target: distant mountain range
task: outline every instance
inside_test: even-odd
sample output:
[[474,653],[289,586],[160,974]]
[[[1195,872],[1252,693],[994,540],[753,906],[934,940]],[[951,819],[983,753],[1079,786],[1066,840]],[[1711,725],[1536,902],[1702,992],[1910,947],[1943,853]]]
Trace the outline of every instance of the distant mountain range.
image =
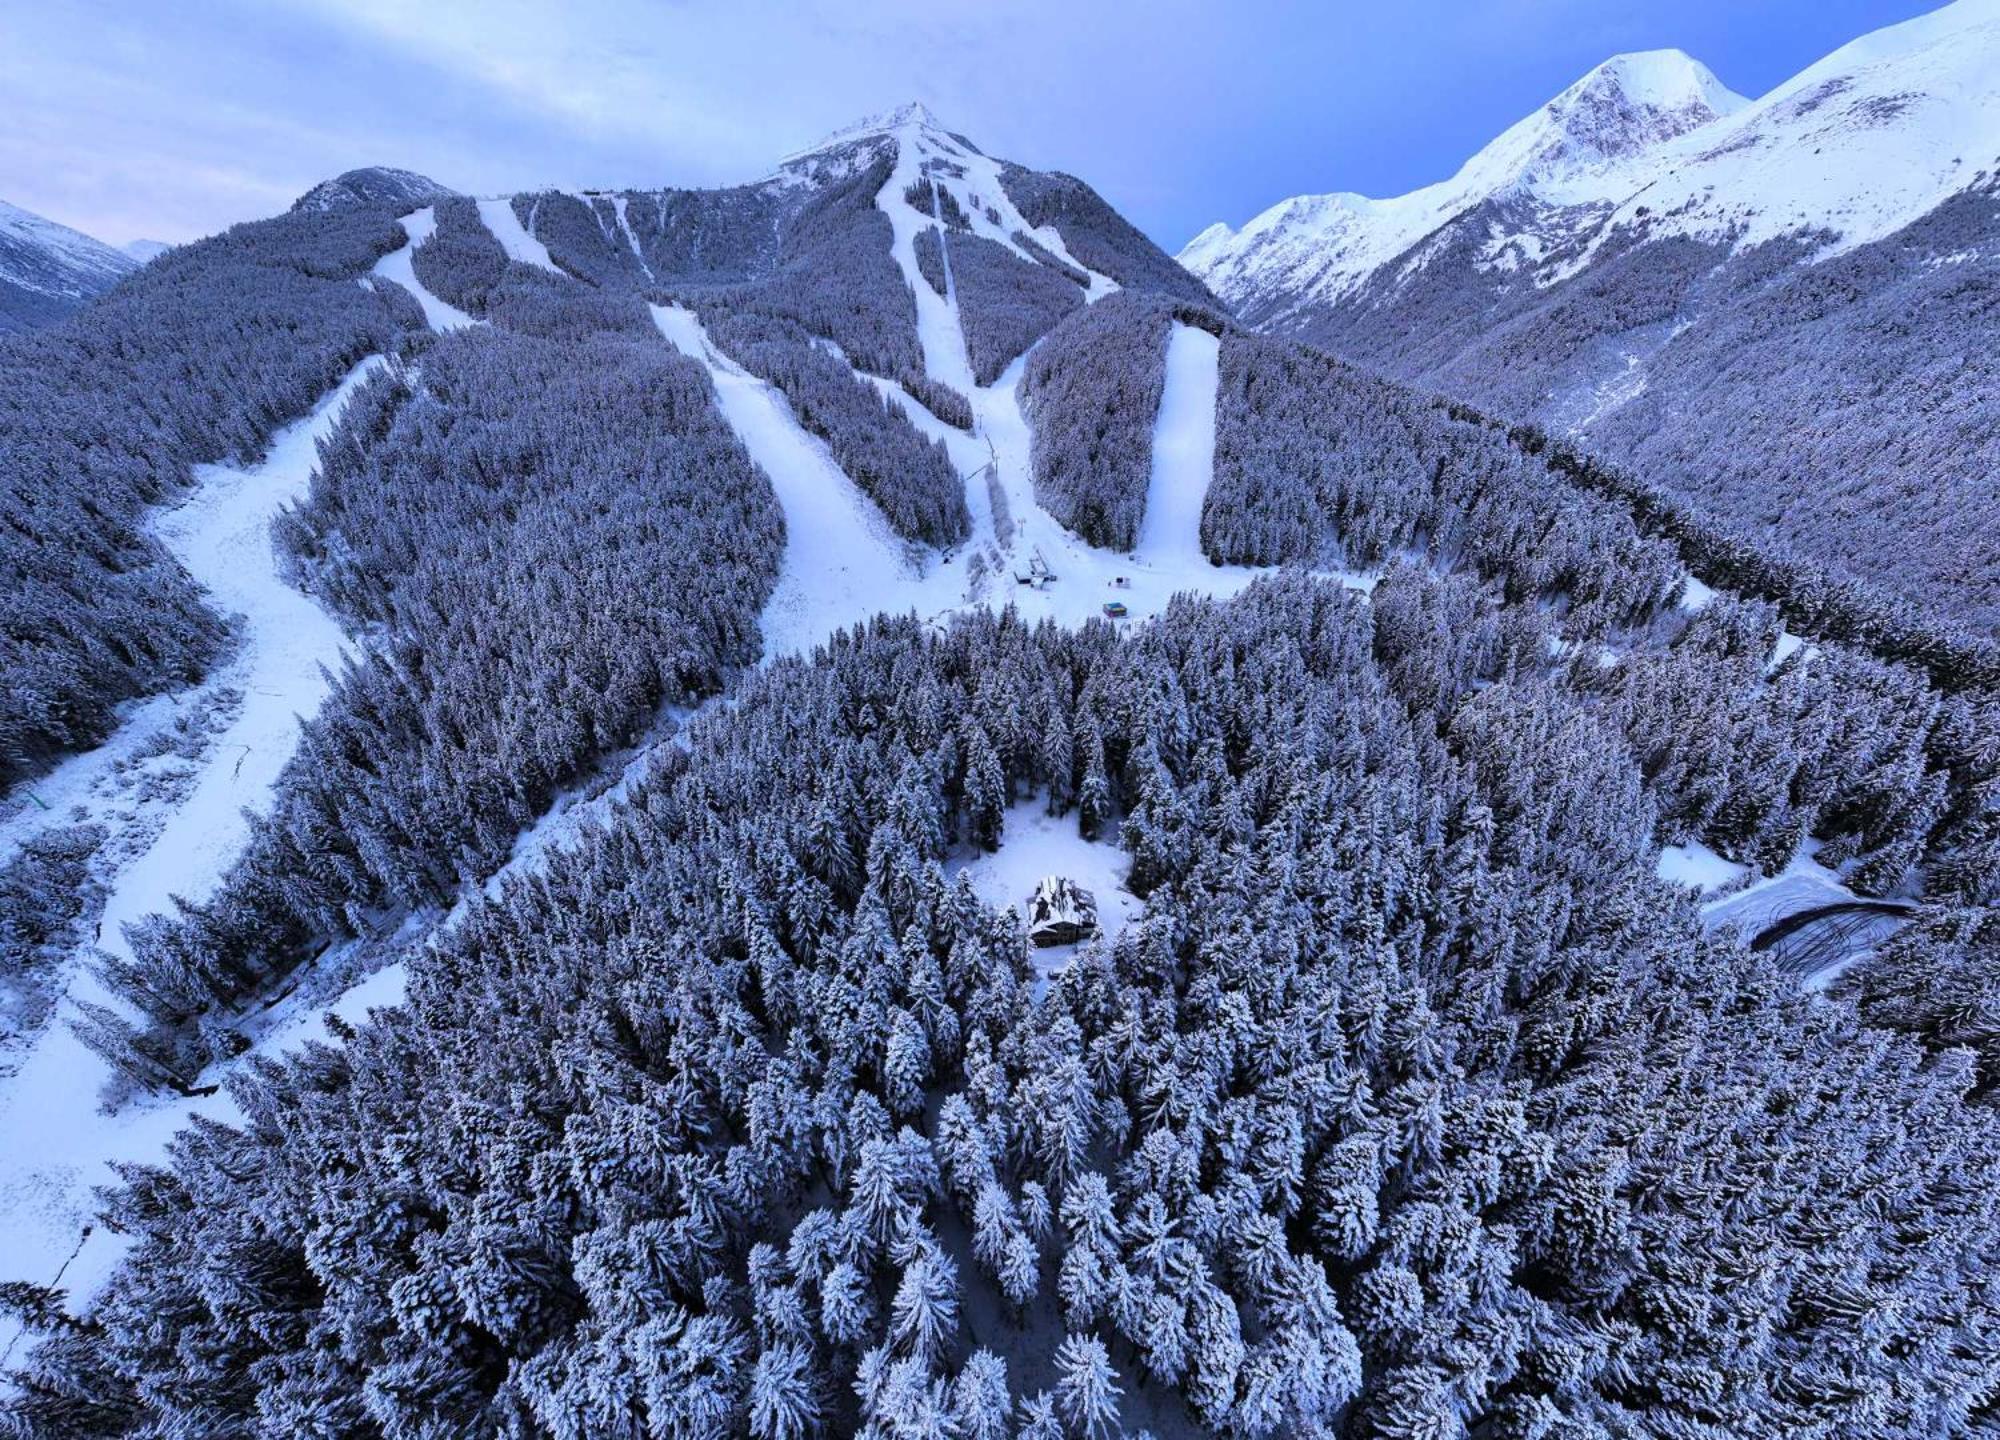
[[141,260],[80,232],[0,200],[0,336],[32,329],[68,315],[137,266]]
[[1287,199],[1241,227],[1210,226],[1178,257],[1253,325],[1306,339],[1372,368],[1559,431],[1740,523],[1990,628],[2000,621],[2000,507],[1992,481],[2000,457],[2000,5],[1996,0],[1965,0],[1853,42],[1753,102],[1733,93],[1687,54],[1662,50],[1609,60],[1477,154],[1452,179],[1387,201],[1339,193]]

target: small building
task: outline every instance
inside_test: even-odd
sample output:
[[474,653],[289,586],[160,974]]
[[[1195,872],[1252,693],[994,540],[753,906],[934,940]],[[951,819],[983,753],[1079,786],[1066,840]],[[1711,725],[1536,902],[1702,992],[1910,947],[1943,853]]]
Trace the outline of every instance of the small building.
[[1128,614],[1128,608],[1123,602],[1112,601],[1105,603],[1102,607],[1103,615],[1114,620],[1126,618]]
[[1065,877],[1048,876],[1042,879],[1028,902],[1028,928],[1030,941],[1038,948],[1074,944],[1100,933],[1094,895]]

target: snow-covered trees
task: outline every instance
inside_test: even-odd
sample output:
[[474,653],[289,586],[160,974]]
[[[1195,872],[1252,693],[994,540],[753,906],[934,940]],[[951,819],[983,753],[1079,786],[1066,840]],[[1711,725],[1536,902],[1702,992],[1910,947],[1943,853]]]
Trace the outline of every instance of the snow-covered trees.
[[88,913],[102,902],[102,888],[88,863],[107,837],[102,825],[58,825],[26,838],[18,851],[0,866],[0,1045],[32,1030],[47,1014],[56,997],[52,987],[62,972],[62,958],[81,941]]
[[783,522],[768,486],[714,410],[706,375],[651,336],[638,342],[608,335],[574,345],[481,328],[446,337],[425,354],[420,380],[394,373],[363,389],[328,442],[308,502],[277,528],[305,583],[346,620],[385,637],[363,663],[344,672],[280,778],[276,803],[218,897],[144,933],[113,977],[153,1026],[139,1041],[142,1072],[194,1073],[206,1052],[191,1029],[211,1006],[232,1004],[290,966],[307,938],[351,932],[366,909],[439,904],[496,867],[557,790],[599,754],[635,738],[664,703],[684,703],[712,690],[757,648],[757,615],[775,575]]
[[937,227],[926,227],[917,232],[913,240],[913,249],[919,272],[937,295],[944,297],[948,292],[948,277],[941,233]]
[[963,540],[970,524],[962,483],[942,443],[925,440],[899,406],[854,374],[850,367],[817,346],[796,324],[717,308],[705,317],[709,336],[743,366],[783,390],[800,425],[825,440],[843,471],[879,505],[892,526],[901,534],[943,548]]
[[1148,296],[1121,292],[1104,299],[1059,325],[1029,359],[1020,389],[1024,409],[1033,422],[1032,457],[1036,498],[1052,515],[1094,545],[1121,550],[1133,548],[1143,516],[1150,473],[1152,432],[1165,380],[1165,352],[1172,321],[1171,307]]
[[[1874,654],[1837,643],[1774,665],[1775,613],[1720,597],[1694,617],[1671,608],[1690,536],[1551,445],[1242,331],[1193,303],[1116,295],[1060,324],[1026,371],[1043,503],[1100,544],[1136,535],[1166,324],[1180,318],[1223,334],[1222,442],[1203,535],[1216,558],[1365,565],[1383,572],[1369,600],[1293,574],[1135,629],[881,618],[761,673],[655,760],[610,821],[409,954],[409,1002],[285,1059],[238,1064],[239,1125],[202,1121],[107,1200],[131,1256],[81,1320],[37,1287],[0,1288],[0,1303],[46,1335],[0,1402],[0,1426],[20,1435],[1087,1436],[1114,1434],[1976,1434],[1991,1405],[2000,1232],[1989,925],[1938,906],[1831,1005],[1718,936],[1651,869],[1668,835],[1776,865],[1809,834],[1862,885],[1991,904],[2000,840],[1992,698],[1930,633],[1855,621]],[[879,154],[819,191],[524,198],[517,210],[571,274],[514,264],[448,199],[419,271],[492,324],[444,337],[358,394],[279,539],[301,579],[364,639],[220,893],[137,930],[134,961],[107,969],[149,1024],[133,1036],[101,1007],[82,1026],[149,1080],[185,1084],[234,1038],[227,1017],[315,945],[475,890],[557,792],[672,704],[714,693],[750,655],[783,535],[771,495],[715,413],[706,381],[651,329],[641,296],[683,299],[745,364],[770,378],[907,533],[949,543],[966,523],[950,468],[828,348],[919,393],[912,301],[889,254]],[[1023,801],[1126,851],[1145,916],[1037,984],[1019,916],[986,909],[953,863],[996,842]],[[11,956],[66,927],[90,836],[57,836],[0,875]],[[1039,188],[1078,258],[1116,274],[1081,199]],[[381,237],[358,222],[315,264],[344,281]],[[1785,603],[1852,619],[1854,598],[1796,579]],[[408,307],[348,285],[387,345]]]
[[813,195],[783,222],[775,269],[737,286],[691,288],[674,284],[662,275],[659,285],[696,306],[723,305],[738,312],[791,320],[809,333],[833,341],[858,368],[892,378],[923,372],[923,360],[917,337],[915,303],[890,252],[892,232],[888,218],[873,203],[893,167],[885,159]]
[[1083,305],[1082,293],[1067,279],[1049,267],[1023,260],[1000,242],[952,230],[945,237],[968,355],[977,385],[993,384],[1007,365],[1062,319],[1066,313]]
[[[5,1414],[28,1437],[345,1425],[348,1429],[793,1435],[1216,1433],[1965,1433],[1990,1387],[1998,1123],[1947,1014],[1913,1006],[1901,981],[1870,1002],[1910,1039],[1867,1028],[1702,929],[1684,897],[1652,880],[1648,810],[1674,806],[1679,782],[1646,775],[1612,667],[1587,691],[1541,646],[1512,657],[1474,581],[1407,570],[1385,580],[1379,605],[1298,577],[1258,584],[1230,604],[1185,601],[1126,638],[980,615],[936,636],[915,619],[883,620],[765,672],[644,780],[617,821],[412,956],[408,1004],[238,1081],[242,1126],[203,1125],[111,1200],[133,1254],[76,1329],[27,1296],[20,1307],[61,1332],[33,1352]],[[1041,705],[1068,715],[1070,784],[1096,768],[1111,833],[1145,857],[1146,917],[1112,944],[1087,947],[1033,1004],[1019,919],[990,912],[941,863],[966,826],[974,727],[1016,792],[1047,784]],[[381,424],[405,425],[453,392],[456,338]],[[1678,662],[1736,644],[1725,615]]]
[[276,427],[307,412],[359,359],[395,348],[399,319],[385,297],[354,283],[379,256],[404,242],[387,209],[365,207],[328,215],[294,215],[248,224],[165,254],[68,322],[0,343],[0,576],[0,673],[0,787],[7,787],[62,754],[103,741],[122,701],[197,681],[222,647],[225,631],[176,562],[141,527],[144,510],[183,494],[193,464],[256,455]]
[[1641,537],[1628,511],[1568,485],[1552,485],[1544,465],[1494,431],[1437,403],[1422,401],[1305,347],[1248,335],[1232,328],[1223,338],[1215,476],[1201,520],[1204,548],[1216,560],[1261,564],[1296,562],[1374,567],[1399,550],[1422,549],[1438,565],[1465,566],[1502,582],[1510,599],[1546,598],[1567,606],[1565,630],[1580,639],[1610,625],[1639,622],[1672,599],[1681,569],[1670,545]]
[[1082,265],[1107,276],[1124,288],[1157,293],[1205,307],[1223,308],[1206,286],[1157,248],[1080,179],[1057,172],[1036,172],[1004,162],[999,173],[1008,198],[1031,226],[1055,228],[1069,254]]
[[476,202],[462,196],[438,201],[434,207],[434,227],[430,236],[412,252],[411,261],[416,280],[436,296],[474,315],[484,314],[489,293],[498,285],[509,264],[508,254],[481,222]]

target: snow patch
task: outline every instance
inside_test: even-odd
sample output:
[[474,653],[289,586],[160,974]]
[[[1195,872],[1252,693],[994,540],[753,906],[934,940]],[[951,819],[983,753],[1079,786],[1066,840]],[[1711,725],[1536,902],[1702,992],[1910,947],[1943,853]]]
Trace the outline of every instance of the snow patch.
[[[1111,839],[1087,840],[1079,833],[1076,813],[1063,817],[1048,816],[1044,800],[1032,799],[1013,804],[1005,813],[1000,846],[995,851],[955,857],[945,864],[949,879],[965,873],[982,902],[1022,917],[1025,928],[1029,900],[1044,876],[1068,878],[1092,893],[1096,903],[1102,943],[1109,943],[1144,914],[1144,903],[1125,888],[1130,869],[1130,858]],[[1036,974],[1036,995],[1071,962],[1085,943],[1028,950]]]
[[1703,892],[1722,890],[1738,882],[1750,873],[1749,867],[1726,859],[1698,840],[1684,845],[1663,847],[1655,871],[1661,880],[1690,887]]

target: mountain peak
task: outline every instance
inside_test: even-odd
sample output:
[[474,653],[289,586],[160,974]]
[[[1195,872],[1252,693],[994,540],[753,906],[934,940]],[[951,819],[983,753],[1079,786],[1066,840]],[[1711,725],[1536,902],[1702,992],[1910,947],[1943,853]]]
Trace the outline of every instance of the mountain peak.
[[1517,184],[1530,188],[1633,157],[1744,108],[1750,102],[1726,88],[1706,66],[1676,48],[1619,54],[1599,64],[1532,115],[1513,126],[1469,162],[1460,176],[1480,180],[1478,188],[1494,192]]
[[1703,109],[1712,117],[1726,115],[1750,102],[1726,88],[1706,66],[1678,48],[1620,53],[1602,62],[1550,103],[1551,110],[1573,104],[1587,96],[1606,99],[1616,96],[1629,105],[1668,113],[1692,109]]
[[372,166],[350,170],[315,186],[293,203],[292,212],[325,212],[363,205],[395,204],[409,211],[458,193],[416,172],[381,166]]
[[865,116],[828,134],[812,145],[785,158],[785,164],[832,149],[872,139],[912,133],[946,136],[950,133],[932,110],[922,101],[910,100],[885,111]]

